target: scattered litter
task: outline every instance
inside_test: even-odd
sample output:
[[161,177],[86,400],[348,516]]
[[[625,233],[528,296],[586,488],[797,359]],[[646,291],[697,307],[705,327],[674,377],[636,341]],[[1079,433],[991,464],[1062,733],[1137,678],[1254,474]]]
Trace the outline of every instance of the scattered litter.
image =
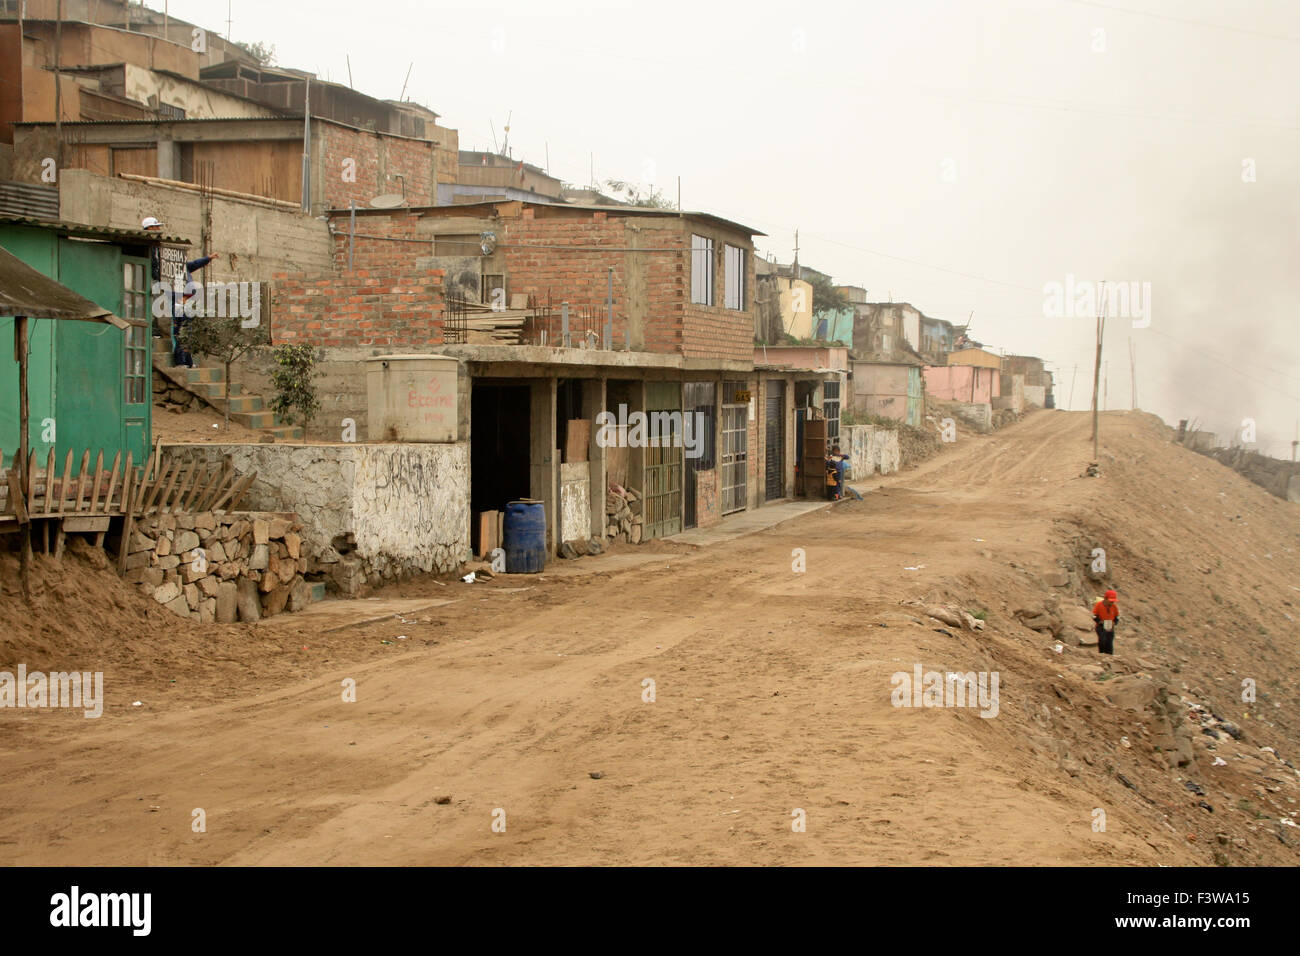
[[460,579],[465,583],[474,583],[476,579],[476,574],[472,571]]
[[385,640],[381,640],[380,643],[382,645],[391,645],[394,643],[391,641]]
[[156,805],[152,805],[148,808],[150,812],[157,812],[161,810],[161,807]]
[[985,539],[981,538],[973,538],[972,540],[975,542],[985,542]]
[[904,570],[914,571],[922,569],[926,566],[922,564],[917,566],[905,566]]
[[1127,736],[1122,736],[1120,741],[1122,746],[1127,749],[1130,749],[1132,745]]
[[398,635],[395,640],[404,640],[408,639],[408,636],[403,634],[404,635]]
[[1216,755],[1212,763],[1212,766],[1227,766],[1226,761]]
[[1053,648],[1054,652],[1059,654],[1063,653],[1064,645],[1060,643],[1056,643]]
[[142,706],[142,702],[140,701],[136,701],[132,703],[133,708],[134,707],[138,707]]
[[1279,818],[1279,823],[1287,826],[1296,827],[1297,825],[1293,819],[1285,818]]
[[605,775],[603,771],[593,771],[588,773],[591,779],[601,779]]

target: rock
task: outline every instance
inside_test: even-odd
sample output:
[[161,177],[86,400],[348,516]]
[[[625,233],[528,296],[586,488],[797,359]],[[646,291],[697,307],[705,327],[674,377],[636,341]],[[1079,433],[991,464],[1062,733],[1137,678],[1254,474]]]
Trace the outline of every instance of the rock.
[[156,521],[156,527],[157,531],[160,535],[166,532],[174,532],[177,525],[176,516],[169,514],[162,514],[157,516]]
[[126,570],[131,570],[149,567],[154,558],[154,552],[149,550],[134,553],[128,555],[125,566]]
[[240,566],[233,562],[228,562],[220,565],[217,569],[217,575],[223,581],[232,581],[240,575]]
[[1235,724],[1228,721],[1221,721],[1218,726],[1221,731],[1229,735],[1235,740],[1241,740],[1242,736],[1242,730]]
[[252,523],[254,545],[264,545],[268,543],[269,539],[269,522],[264,519],[254,519]]
[[162,585],[155,589],[153,596],[155,601],[163,605],[167,605],[181,595],[181,588],[174,584],[168,583]]
[[196,610],[199,603],[199,593],[196,585],[191,583],[186,585],[181,589],[191,610]]
[[178,595],[174,600],[166,604],[167,609],[178,616],[189,618],[191,609],[184,595]]
[[215,598],[219,591],[220,583],[216,577],[209,575],[197,580],[197,586],[205,598]]
[[157,566],[165,570],[171,570],[177,568],[180,563],[180,557],[176,554],[169,554],[158,559]]
[[215,529],[216,525],[216,517],[210,512],[197,513],[194,517],[194,530],[211,531]]
[[1020,608],[1013,611],[1013,616],[1025,626],[1036,631],[1050,633],[1054,636],[1060,633],[1061,627],[1061,619],[1042,608]]
[[598,555],[604,553],[604,546],[599,538],[594,537],[589,540],[587,545],[588,549],[588,554],[593,555]]
[[267,570],[269,563],[269,549],[267,543],[259,543],[254,548],[251,556],[248,561],[248,568],[252,570]]
[[191,531],[195,528],[195,524],[196,516],[192,514],[184,513],[175,516],[176,522],[176,528]]
[[270,617],[283,612],[288,601],[290,588],[286,585],[281,585],[268,592],[263,599],[264,616]]
[[630,542],[635,545],[640,544],[643,538],[643,526],[639,524],[632,526],[630,534]]
[[238,618],[237,594],[238,590],[237,585],[232,581],[224,581],[218,584],[215,611],[215,620],[220,623],[235,623]]
[[452,797],[449,795],[442,795],[435,797],[434,802],[438,805],[445,805],[450,804]]
[[284,537],[285,544],[288,555],[295,560],[301,557],[301,536],[293,532],[287,532]]
[[579,555],[576,549],[570,542],[563,542],[560,547],[559,552],[560,557],[568,559],[576,559]]
[[1054,568],[1044,572],[1043,577],[1045,582],[1048,586],[1061,588],[1070,586],[1070,577],[1068,571],[1060,568]]
[[196,569],[194,554],[184,555],[183,563],[179,567],[181,577],[186,584],[193,583],[206,576],[209,572],[209,567],[204,563],[199,566],[202,569]]
[[261,604],[258,594],[258,587],[256,582],[249,578],[240,578],[237,583],[236,604],[238,619],[243,622],[251,622],[259,620],[261,616]]
[[262,574],[258,583],[260,591],[264,594],[268,594],[279,585],[279,580],[278,575],[271,573],[269,570]]
[[155,540],[144,535],[137,531],[133,531],[130,537],[128,553],[135,553],[140,551],[153,550],[156,544]]
[[963,626],[963,619],[954,610],[941,606],[926,606],[925,612],[928,616],[934,619],[953,627],[960,628]]
[[283,539],[290,530],[293,524],[291,520],[284,518],[277,518],[269,520],[268,534],[270,539]]
[[216,598],[206,598],[201,601],[198,611],[199,613],[199,621],[202,623],[213,623],[215,620],[216,603]]
[[1062,611],[1062,616],[1064,625],[1080,631],[1094,632],[1094,624],[1090,610],[1080,606],[1071,604],[1066,606]]
[[605,775],[603,771],[593,771],[588,773],[591,779],[602,779]]
[[147,568],[141,570],[141,581],[150,585],[155,588],[164,584],[164,571],[159,568]]
[[1154,682],[1135,676],[1121,676],[1107,683],[1104,694],[1112,704],[1132,711],[1142,711],[1154,704],[1157,698],[1157,688]]
[[310,584],[298,575],[289,583],[289,596],[286,608],[291,612],[297,612],[305,609],[311,602],[311,596],[312,590]]
[[173,547],[173,551],[177,553],[184,553],[192,551],[200,546],[199,536],[193,530],[185,530],[177,533]]
[[170,539],[165,536],[161,536],[156,542],[154,552],[160,556],[165,556],[170,554],[172,550],[172,543]]
[[1099,639],[1095,631],[1087,632],[1076,632],[1077,645],[1085,647],[1096,647],[1099,643]]
[[207,559],[210,566],[214,566],[226,561],[227,557],[225,549],[222,543],[218,540],[212,539],[210,544],[205,546],[207,553]]

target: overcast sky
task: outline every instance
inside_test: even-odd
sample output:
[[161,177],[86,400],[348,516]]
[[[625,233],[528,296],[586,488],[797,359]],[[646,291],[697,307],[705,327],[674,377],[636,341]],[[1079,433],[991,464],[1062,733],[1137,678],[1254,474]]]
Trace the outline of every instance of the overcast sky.
[[[798,227],[801,262],[868,289],[871,300],[909,301],[929,315],[961,323],[973,312],[972,335],[994,349],[1040,355],[1056,368],[1058,403],[1084,409],[1090,400],[1094,320],[1088,316],[1047,315],[1045,284],[1097,280],[1150,285],[1149,315],[1120,316],[1107,324],[1108,407],[1130,407],[1129,338],[1137,350],[1138,405],[1171,422],[1196,417],[1224,436],[1251,418],[1267,451],[1287,457],[1300,410],[1300,347],[1296,343],[1300,234],[1300,4],[1292,0],[858,0],[850,2],[585,2],[453,3],[233,0],[231,38],[274,44],[278,63],[346,82],[373,96],[397,98],[410,66],[407,96],[437,110],[467,149],[494,147],[510,115],[510,152],[578,185],[611,178],[651,182],[674,200],[680,175],[683,206],[733,218],[761,230],[758,249],[788,263]],[[171,0],[171,13],[225,34],[226,4]]]

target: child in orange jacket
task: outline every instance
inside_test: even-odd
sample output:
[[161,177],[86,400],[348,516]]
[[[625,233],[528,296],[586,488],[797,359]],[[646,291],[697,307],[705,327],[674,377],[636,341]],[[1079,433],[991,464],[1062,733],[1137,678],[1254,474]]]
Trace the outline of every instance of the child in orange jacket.
[[1117,601],[1117,592],[1113,590],[1106,590],[1103,601],[1098,601],[1093,608],[1093,613],[1098,641],[1098,649],[1101,654],[1113,655],[1113,648],[1115,628],[1118,622],[1119,612]]

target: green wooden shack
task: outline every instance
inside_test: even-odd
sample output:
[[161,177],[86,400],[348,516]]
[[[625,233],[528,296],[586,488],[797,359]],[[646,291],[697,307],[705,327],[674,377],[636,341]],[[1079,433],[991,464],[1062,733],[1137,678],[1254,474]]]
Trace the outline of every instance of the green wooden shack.
[[[52,447],[59,461],[70,450],[79,458],[84,451],[103,451],[106,459],[130,452],[137,463],[145,461],[151,442],[152,374],[151,250],[161,242],[178,243],[184,241],[138,230],[121,230],[0,215],[0,246],[28,265],[125,320],[125,329],[115,324],[34,320],[30,327],[29,372],[30,422],[28,440],[37,460],[43,463]],[[18,364],[11,348],[0,348],[0,449],[8,466],[19,443],[18,400]],[[0,344],[14,342],[14,316],[0,316]]]

